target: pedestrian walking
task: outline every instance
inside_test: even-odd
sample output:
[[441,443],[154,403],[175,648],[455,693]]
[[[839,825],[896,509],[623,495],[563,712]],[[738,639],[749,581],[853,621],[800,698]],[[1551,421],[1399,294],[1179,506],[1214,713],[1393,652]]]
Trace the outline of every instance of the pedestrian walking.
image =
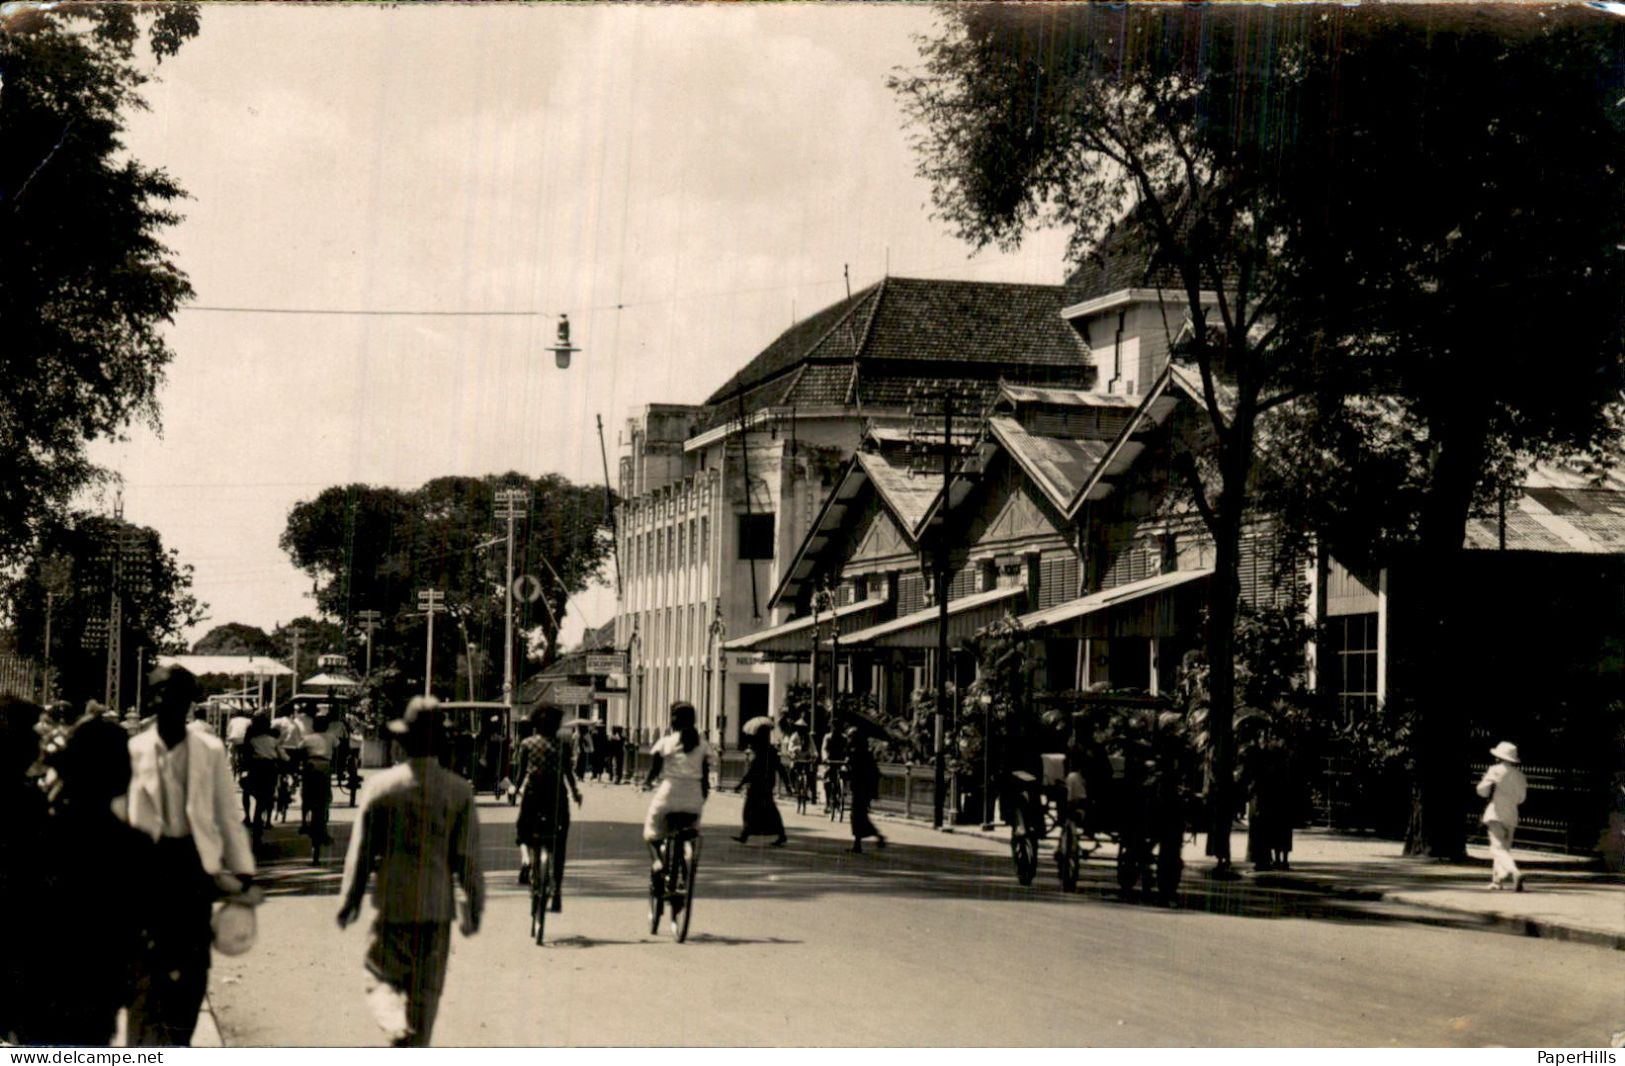
[[187,715],[198,688],[192,674],[181,667],[161,667],[149,674],[146,699],[156,711],[154,724],[128,741],[132,767],[127,820],[156,843],[153,860],[146,868],[156,898],[149,914],[150,943],[128,1021],[130,1046],[189,1046],[206,989],[210,963],[212,905],[219,896],[243,894],[256,870],[248,837],[236,816],[232,782],[223,745],[217,738],[187,729]]
[[617,785],[622,784],[625,778],[627,743],[624,726],[616,726],[609,733],[607,763],[612,782]]
[[570,820],[569,799],[580,807],[582,798],[571,764],[568,749],[558,736],[562,723],[563,709],[557,705],[543,703],[532,710],[529,721],[531,732],[520,745],[521,795],[516,835],[521,851],[520,885],[528,884],[533,870],[537,849],[546,847],[551,856],[551,878],[553,886],[550,908],[554,913],[562,910],[561,895]]
[[[359,916],[368,881],[376,870],[375,917],[365,963],[371,978],[367,997],[377,1020],[395,1046],[428,1046],[445,982],[452,920],[457,917],[462,935],[471,936],[478,930],[484,907],[484,883],[479,860],[479,829],[473,791],[468,781],[444,768],[438,759],[447,739],[438,700],[431,696],[413,697],[401,718],[388,724],[399,739],[407,760],[369,778],[363,787],[345,866],[338,923],[344,929]],[[456,894],[459,886],[466,899],[461,907]]]
[[575,774],[578,781],[586,780],[591,770],[595,747],[590,727],[586,725],[580,725],[576,732]]
[[774,785],[782,783],[787,791],[790,787],[788,776],[773,743],[770,729],[762,728],[749,735],[749,760],[745,773],[734,792],[745,791],[742,831],[732,839],[745,844],[752,835],[773,837],[772,846],[781,846],[787,842],[783,821],[773,798]]
[[1488,889],[1500,890],[1509,882],[1518,893],[1524,890],[1524,879],[1511,854],[1513,836],[1519,820],[1519,807],[1527,797],[1527,780],[1520,768],[1519,754],[1516,745],[1503,740],[1489,752],[1497,760],[1486,772],[1476,788],[1476,794],[1489,800],[1481,817],[1487,832],[1492,860],[1492,874]]
[[109,871],[143,871],[153,867],[156,844],[115,815],[112,801],[126,794],[132,777],[128,735],[119,725],[96,716],[83,719],[73,727],[55,763],[62,786],[48,820],[44,850],[35,871],[39,879],[39,906],[28,918],[54,941],[30,957],[27,1009],[14,1034],[22,1043],[61,1046],[108,1046],[115,1033],[118,1010],[130,1004],[147,942],[146,919],[160,903],[152,898],[153,882],[142,876],[129,877],[121,884],[117,906],[107,900]]
[[849,799],[850,822],[853,839],[852,852],[861,853],[863,840],[871,836],[875,839],[877,847],[885,847],[886,840],[870,818],[869,809],[878,792],[879,780],[879,768],[867,739],[860,736],[856,727],[847,727],[846,736],[847,762],[850,792]]
[[312,863],[320,864],[323,849],[332,842],[328,832],[329,815],[332,799],[331,773],[333,760],[334,743],[329,733],[330,720],[323,716],[317,716],[313,723],[313,730],[304,737],[301,746],[304,755],[301,786],[301,802],[303,810],[301,832],[309,835],[312,846]]
[[244,810],[251,797],[255,808],[248,819],[256,838],[271,824],[277,791],[287,760],[282,744],[268,717],[262,712],[252,716],[246,735]]

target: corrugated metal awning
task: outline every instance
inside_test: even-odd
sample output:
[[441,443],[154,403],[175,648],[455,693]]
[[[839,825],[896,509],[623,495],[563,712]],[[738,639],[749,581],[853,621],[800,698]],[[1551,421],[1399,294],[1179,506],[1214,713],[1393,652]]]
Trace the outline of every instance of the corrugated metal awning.
[[1068,625],[1096,613],[1142,600],[1209,577],[1214,572],[1209,567],[1165,573],[1098,592],[1020,616],[1017,621],[1025,629],[1030,630]]
[[[831,617],[828,611],[817,614],[810,614],[724,642],[721,648],[726,652],[754,652],[773,658],[805,659],[810,657],[810,633],[815,622],[827,625]],[[835,608],[834,615],[843,635],[875,624],[880,611],[891,602],[884,597],[870,598]]]
[[[934,606],[857,631],[842,637],[842,650],[873,647],[931,649],[937,646],[938,607]],[[1012,599],[1025,595],[1025,588],[1017,586],[999,588],[962,597],[948,603],[949,627],[949,643],[955,644],[1002,616]]]

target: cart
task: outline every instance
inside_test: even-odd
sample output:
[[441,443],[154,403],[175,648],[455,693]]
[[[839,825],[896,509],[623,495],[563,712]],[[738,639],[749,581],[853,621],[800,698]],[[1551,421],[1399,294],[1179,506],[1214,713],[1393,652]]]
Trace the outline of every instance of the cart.
[[1183,872],[1182,851],[1198,780],[1197,761],[1180,716],[1157,698],[1117,694],[1071,693],[1058,698],[1084,707],[1061,715],[1049,741],[1065,735],[1064,751],[1039,754],[1033,766],[1014,769],[1008,774],[1003,809],[1011,831],[1011,850],[1018,881],[1025,886],[1035,881],[1045,847],[1050,844],[1062,890],[1075,891],[1083,865],[1108,842],[1116,847],[1116,879],[1121,892],[1173,896]]
[[495,701],[442,701],[439,705],[453,736],[452,768],[470,781],[476,792],[489,791],[499,799],[503,798],[500,786],[509,773],[515,746],[513,714],[507,704]]

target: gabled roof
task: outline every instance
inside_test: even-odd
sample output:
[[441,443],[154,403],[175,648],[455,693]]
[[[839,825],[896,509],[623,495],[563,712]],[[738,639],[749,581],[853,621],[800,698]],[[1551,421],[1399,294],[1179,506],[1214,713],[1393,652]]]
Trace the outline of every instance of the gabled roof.
[[[802,583],[810,578],[817,568],[816,558],[847,519],[851,505],[865,488],[872,487],[881,503],[911,540],[915,540],[927,506],[935,494],[936,485],[929,479],[912,477],[907,468],[890,462],[881,452],[860,450],[848,462],[838,477],[784,572],[784,576],[767,603],[771,608],[794,602],[800,592]],[[882,430],[883,439],[890,439],[893,433]]]
[[[1144,450],[1144,445],[1132,439],[1150,429],[1163,424],[1181,401],[1197,403],[1205,410],[1204,390],[1199,374],[1170,362],[1160,374],[1116,439],[1111,443],[1102,459],[1074,496],[1066,510],[1073,517],[1086,501],[1103,498],[1113,491],[1111,481],[1126,473]],[[1233,408],[1233,392],[1216,381],[1219,405],[1223,415]]]
[[1109,443],[1097,440],[1081,440],[1032,435],[1017,419],[1007,416],[996,416],[989,421],[990,432],[1058,510],[1065,514],[1082,485],[1106,454]]
[[1082,386],[1094,377],[1088,351],[1074,329],[1060,317],[1067,291],[1060,286],[889,277],[822,310],[785,331],[709,397],[701,425],[712,426],[772,406],[897,405],[906,403],[909,389],[947,377],[994,382],[1001,376]]

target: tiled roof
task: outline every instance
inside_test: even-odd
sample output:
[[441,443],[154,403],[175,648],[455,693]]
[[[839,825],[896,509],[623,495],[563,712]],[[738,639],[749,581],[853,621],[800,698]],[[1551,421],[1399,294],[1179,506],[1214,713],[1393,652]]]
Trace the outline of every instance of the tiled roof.
[[1094,251],[1088,254],[1066,281],[1069,303],[1076,303],[1132,288],[1181,288],[1183,284],[1176,269],[1165,263],[1156,262],[1141,227],[1125,220],[1109,230]]
[[888,278],[836,303],[787,330],[710,396],[701,423],[705,428],[768,406],[841,403],[904,405],[909,388],[923,381],[940,382],[942,364],[964,364],[967,379],[990,383],[1002,378],[1084,387],[1095,376],[1086,349],[1074,329],[1059,316],[1067,293],[1061,286],[899,278]]

